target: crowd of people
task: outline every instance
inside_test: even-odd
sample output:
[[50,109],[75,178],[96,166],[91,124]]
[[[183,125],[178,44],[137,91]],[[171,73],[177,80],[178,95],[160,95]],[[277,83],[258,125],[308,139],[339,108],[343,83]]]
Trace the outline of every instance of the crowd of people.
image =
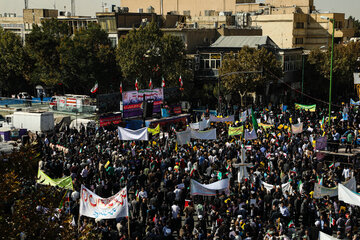
[[[266,129],[260,124],[257,130],[257,140],[245,140],[243,135],[229,136],[228,131],[229,126],[242,126],[250,130],[255,127],[250,113],[244,123],[239,120],[242,111],[235,113],[236,122],[211,123],[210,128],[217,128],[217,140],[194,140],[184,145],[177,144],[176,133],[187,129],[186,124],[174,124],[170,126],[162,126],[162,132],[151,137],[151,141],[119,141],[116,126],[94,128],[85,126],[78,130],[69,128],[40,138],[43,156],[38,166],[52,178],[72,176],[74,188],[69,203],[63,206],[65,212],[73,215],[73,224],[81,235],[89,224],[105,239],[240,239],[244,240],[269,239],[317,239],[319,231],[340,239],[360,239],[358,219],[360,215],[359,207],[347,204],[334,197],[313,198],[314,184],[319,183],[326,187],[334,187],[339,183],[355,177],[357,182],[360,178],[359,163],[355,154],[345,157],[329,154],[319,154],[315,149],[316,139],[325,136],[328,141],[327,149],[335,153],[344,146],[351,153],[352,147],[356,147],[360,118],[358,110],[351,108],[345,108],[338,112],[334,112],[329,125],[326,119],[327,112],[318,109],[314,112],[280,108],[279,106],[253,107],[257,122],[266,123]],[[101,197],[108,198],[127,186],[129,206],[129,219],[100,220],[79,216],[79,193],[82,184]],[[216,196],[191,196],[190,191],[190,179],[206,184],[212,183],[226,178],[230,179],[229,192],[217,192]],[[237,164],[241,162],[241,154],[242,148],[246,149],[247,175],[239,175]],[[295,134],[291,132],[291,124],[303,123],[303,132]],[[52,143],[63,146],[69,150],[65,152],[51,148]],[[204,117],[193,114],[188,122],[195,122]],[[281,184],[289,183],[290,188],[282,189]]]

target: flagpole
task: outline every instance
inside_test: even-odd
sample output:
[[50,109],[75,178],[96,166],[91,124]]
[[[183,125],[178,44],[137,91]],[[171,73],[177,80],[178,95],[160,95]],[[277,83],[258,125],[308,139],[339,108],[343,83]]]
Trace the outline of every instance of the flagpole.
[[130,226],[130,216],[128,216],[128,236],[130,240],[131,236],[130,238],[131,235]]

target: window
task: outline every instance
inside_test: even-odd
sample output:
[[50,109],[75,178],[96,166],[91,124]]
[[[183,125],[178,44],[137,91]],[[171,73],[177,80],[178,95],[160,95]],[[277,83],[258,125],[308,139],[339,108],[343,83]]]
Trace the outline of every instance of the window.
[[303,38],[296,38],[295,40],[295,44],[303,44]]
[[296,28],[299,29],[304,29],[304,22],[296,22]]

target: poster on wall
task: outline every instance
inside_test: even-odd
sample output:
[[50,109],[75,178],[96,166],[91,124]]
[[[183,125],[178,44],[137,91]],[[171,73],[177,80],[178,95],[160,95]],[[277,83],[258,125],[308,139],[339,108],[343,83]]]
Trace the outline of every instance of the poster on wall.
[[147,89],[136,91],[129,91],[123,92],[122,96],[123,104],[123,118],[135,117],[142,116],[143,111],[142,107],[143,99],[144,94],[145,96],[145,100],[152,99],[154,100],[153,111],[153,113],[160,113],[161,107],[162,102],[163,104],[163,90],[162,88],[159,88],[155,89]]

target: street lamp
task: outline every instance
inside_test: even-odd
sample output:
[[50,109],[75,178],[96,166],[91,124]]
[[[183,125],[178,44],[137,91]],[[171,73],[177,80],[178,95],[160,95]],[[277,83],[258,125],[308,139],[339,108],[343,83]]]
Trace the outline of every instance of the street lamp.
[[330,72],[330,78],[329,95],[329,118],[328,122],[329,124],[329,128],[331,125],[331,105],[332,87],[332,81],[333,69],[333,65],[334,47],[334,41],[335,23],[335,19],[330,18],[325,16],[321,16],[320,18],[325,20],[333,22],[332,23],[332,29],[333,27],[332,36],[331,54]]

